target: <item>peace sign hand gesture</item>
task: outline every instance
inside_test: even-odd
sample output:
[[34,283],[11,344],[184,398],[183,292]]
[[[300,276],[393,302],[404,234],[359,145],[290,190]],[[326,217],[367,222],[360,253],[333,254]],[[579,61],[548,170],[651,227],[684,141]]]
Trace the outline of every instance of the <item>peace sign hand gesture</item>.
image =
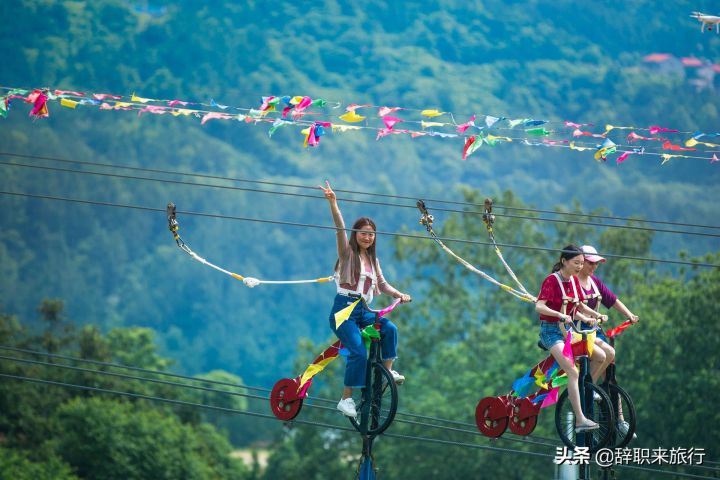
[[320,186],[319,186],[323,191],[325,197],[331,204],[336,202],[336,196],[329,183],[330,182],[326,180],[326,187]]

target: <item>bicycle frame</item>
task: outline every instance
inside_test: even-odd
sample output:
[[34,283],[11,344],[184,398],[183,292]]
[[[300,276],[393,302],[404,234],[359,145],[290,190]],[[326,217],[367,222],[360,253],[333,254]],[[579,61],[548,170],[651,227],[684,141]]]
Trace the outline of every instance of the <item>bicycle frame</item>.
[[[338,340],[319,354],[303,373],[294,378],[284,378],[277,381],[272,389],[270,397],[271,410],[278,419],[285,421],[291,420],[299,414],[303,401],[308,395],[308,391],[312,384],[313,378],[338,357],[342,348],[342,343]],[[399,299],[381,310],[374,310],[368,307],[364,300],[361,300],[366,309],[376,314],[376,322],[364,328],[361,333],[366,342],[370,344],[370,353],[369,358],[373,358],[373,347],[377,347],[375,355],[379,358],[379,349],[374,339],[379,337],[379,325],[378,320],[396,308],[400,303]],[[366,385],[370,385],[368,376],[366,380]]]

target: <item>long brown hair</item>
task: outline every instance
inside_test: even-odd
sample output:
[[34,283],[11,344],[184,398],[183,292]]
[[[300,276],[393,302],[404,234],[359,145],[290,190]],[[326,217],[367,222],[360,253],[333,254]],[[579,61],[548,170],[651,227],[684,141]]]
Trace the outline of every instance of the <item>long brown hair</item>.
[[[359,217],[354,223],[352,227],[352,232],[349,241],[349,245],[357,259],[355,271],[352,272],[354,280],[358,281],[360,277],[360,271],[361,265],[359,247],[357,241],[357,231],[366,226],[370,226],[375,233],[377,229],[374,221],[368,217]],[[373,269],[377,268],[376,251],[376,239],[367,250]],[[335,270],[338,271],[340,259],[338,258],[335,265]]]

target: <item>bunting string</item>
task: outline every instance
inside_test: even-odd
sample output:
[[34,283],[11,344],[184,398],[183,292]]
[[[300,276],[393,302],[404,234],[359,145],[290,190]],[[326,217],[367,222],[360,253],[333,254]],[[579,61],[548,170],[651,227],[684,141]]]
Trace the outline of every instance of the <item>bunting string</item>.
[[[642,127],[605,124],[603,131],[593,131],[594,124],[509,117],[484,114],[460,115],[436,109],[419,109],[396,106],[392,107],[367,104],[348,104],[341,115],[333,111],[342,108],[342,102],[332,102],[307,96],[263,96],[258,107],[244,107],[221,104],[212,99],[206,102],[148,98],[132,94],[127,96],[104,93],[92,93],[44,88],[29,89],[0,86],[0,117],[6,117],[16,102],[21,101],[31,105],[29,115],[35,119],[50,117],[49,102],[57,102],[64,108],[95,107],[101,110],[136,111],[138,115],[146,114],[197,117],[202,125],[211,120],[229,120],[255,124],[270,124],[268,131],[270,137],[281,127],[290,126],[301,127],[304,148],[319,146],[321,137],[329,133],[337,134],[355,130],[375,131],[376,140],[392,135],[408,135],[412,138],[423,137],[456,138],[462,141],[461,159],[465,160],[483,145],[493,147],[502,143],[517,143],[527,146],[557,148],[592,152],[594,160],[605,162],[612,156],[618,165],[627,161],[631,155],[660,157],[662,165],[675,158],[708,160],[711,164],[719,161],[717,155],[720,151],[720,134],[675,129],[657,125]],[[685,139],[673,140],[673,136],[685,136]],[[456,118],[468,119],[459,124]]]

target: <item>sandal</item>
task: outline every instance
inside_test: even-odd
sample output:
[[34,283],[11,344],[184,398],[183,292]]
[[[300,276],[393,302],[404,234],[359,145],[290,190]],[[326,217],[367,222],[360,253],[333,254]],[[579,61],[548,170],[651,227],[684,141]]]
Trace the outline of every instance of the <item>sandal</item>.
[[587,423],[580,424],[575,426],[575,431],[576,433],[584,431],[594,430],[599,428],[601,426],[600,425],[592,421],[588,420]]

